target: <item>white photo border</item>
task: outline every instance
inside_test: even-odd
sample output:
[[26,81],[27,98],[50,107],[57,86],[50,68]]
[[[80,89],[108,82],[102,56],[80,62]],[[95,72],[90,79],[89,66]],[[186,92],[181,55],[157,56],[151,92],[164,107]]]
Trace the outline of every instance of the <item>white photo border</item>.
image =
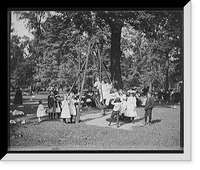
[[118,154],[112,153],[59,153],[21,153],[7,153],[2,159],[2,161],[23,160],[42,160],[46,161],[50,160],[60,161],[64,160],[71,161],[73,160],[80,161],[88,160],[93,161],[99,160],[102,161],[106,160],[107,161],[119,160],[124,161],[124,160],[147,161],[153,161],[151,160],[158,161],[190,161],[191,159],[191,132],[191,113],[192,115],[191,108],[191,70],[191,29],[191,1],[189,1],[184,7],[184,50],[184,127],[183,125],[184,131],[184,148],[183,153],[122,153]]

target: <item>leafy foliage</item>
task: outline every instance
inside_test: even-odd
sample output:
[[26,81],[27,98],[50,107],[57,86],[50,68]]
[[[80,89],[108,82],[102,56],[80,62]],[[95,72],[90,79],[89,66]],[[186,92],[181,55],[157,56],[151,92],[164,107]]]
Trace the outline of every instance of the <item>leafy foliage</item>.
[[[118,79],[120,75],[125,88],[131,88],[135,86],[140,86],[143,88],[151,85],[155,88],[161,88],[165,84],[174,84],[182,79],[181,61],[183,57],[182,52],[182,13],[178,11],[156,11],[152,12],[146,11],[53,11],[22,11],[16,13],[19,19],[27,20],[27,28],[32,32],[35,37],[32,41],[27,39],[24,43],[20,43],[20,37],[15,36],[11,36],[11,74],[12,79],[11,83],[14,85],[29,85],[37,82],[46,86],[53,85],[71,86],[76,78],[80,65],[84,64],[88,48],[88,43],[92,41],[96,41],[99,47],[101,55],[104,61],[105,66],[109,75],[113,76],[115,71],[118,77],[113,77]],[[88,73],[86,87],[91,85],[94,75],[98,70],[98,65],[94,62],[98,60],[93,57],[97,54],[93,51],[89,60],[89,67],[91,69]],[[114,48],[115,38],[116,32],[120,33],[120,44]],[[115,66],[118,57],[120,68],[117,72]]]

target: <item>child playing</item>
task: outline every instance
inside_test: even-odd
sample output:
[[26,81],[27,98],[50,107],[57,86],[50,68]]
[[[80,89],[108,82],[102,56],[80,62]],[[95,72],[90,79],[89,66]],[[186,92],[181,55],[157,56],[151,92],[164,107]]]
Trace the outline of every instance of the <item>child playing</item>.
[[41,116],[42,118],[45,114],[46,109],[44,109],[44,106],[42,104],[42,100],[40,100],[39,103],[37,110],[38,123],[39,122],[41,122]]
[[96,80],[93,86],[99,91],[100,98],[100,102],[102,102],[103,98],[102,95],[102,91],[101,86],[102,86],[100,81],[98,76],[97,78],[96,76]]
[[109,122],[108,126],[110,126],[113,119],[116,114],[117,118],[117,127],[119,127],[119,114],[121,107],[122,102],[121,101],[119,97],[118,97],[110,103],[113,105],[114,105],[112,113],[110,118],[110,122]]
[[106,82],[102,81],[102,86],[103,100],[105,100],[105,103],[108,107],[110,100],[110,92],[112,88],[112,84],[109,84],[107,81],[107,80],[104,81]]
[[67,125],[69,118],[70,120],[71,115],[70,117],[69,103],[68,97],[65,95],[64,96],[64,100],[62,102],[61,109],[62,107],[61,116],[62,120],[63,118],[64,123],[66,123]]

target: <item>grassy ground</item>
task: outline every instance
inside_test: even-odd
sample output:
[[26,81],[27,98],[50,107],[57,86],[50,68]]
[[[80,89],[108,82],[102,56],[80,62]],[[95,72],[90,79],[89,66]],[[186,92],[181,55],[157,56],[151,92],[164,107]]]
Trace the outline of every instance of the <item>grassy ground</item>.
[[[10,150],[58,150],[89,149],[129,149],[133,150],[142,149],[146,150],[161,149],[179,149],[180,141],[180,110],[179,106],[175,109],[168,106],[162,107],[161,105],[156,107],[153,111],[153,124],[150,126],[145,126],[143,127],[137,126],[130,130],[115,129],[108,127],[101,127],[92,125],[88,125],[84,122],[80,122],[79,124],[65,124],[58,119],[50,120],[46,117],[44,117],[42,122],[38,123],[36,118],[37,100],[42,99],[45,101],[47,97],[46,94],[35,95],[34,100],[30,101],[30,96],[24,96],[24,103],[23,107],[12,105],[10,106],[10,110],[19,110],[24,111],[25,115],[21,116],[13,116],[10,112],[10,119],[18,120],[19,122],[15,124],[10,124]],[[84,109],[81,114],[82,115],[101,112],[97,109]],[[144,108],[137,108],[138,117],[143,117],[144,113]],[[27,120],[24,125],[20,124],[20,120]],[[145,120],[139,119],[135,121],[143,121]],[[28,117],[27,114],[33,114]],[[125,122],[122,122],[122,127]]]

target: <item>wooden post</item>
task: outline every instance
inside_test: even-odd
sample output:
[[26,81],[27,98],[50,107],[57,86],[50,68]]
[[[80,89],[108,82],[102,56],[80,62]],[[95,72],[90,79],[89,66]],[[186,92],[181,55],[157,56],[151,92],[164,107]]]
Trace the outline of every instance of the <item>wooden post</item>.
[[[80,75],[81,73],[81,49],[79,48],[78,60],[79,68],[78,66],[79,72]],[[81,78],[79,75],[78,82],[78,93],[80,91],[81,83]]]
[[[99,49],[97,45],[98,56],[99,60],[100,69],[99,76],[100,74],[100,79],[99,79],[101,84],[100,88],[101,88],[102,102],[104,100],[103,97],[102,84],[102,62]],[[101,109],[101,112],[104,116],[105,114],[105,109],[103,109],[105,108]]]
[[80,109],[81,101],[83,93],[84,85],[87,71],[88,61],[90,52],[92,48],[92,46],[90,49],[90,43],[89,41],[88,50],[87,57],[85,61],[86,62],[85,67],[83,78],[82,82],[81,89],[79,96],[79,100],[77,113],[76,120],[76,124],[79,123],[80,117]]

